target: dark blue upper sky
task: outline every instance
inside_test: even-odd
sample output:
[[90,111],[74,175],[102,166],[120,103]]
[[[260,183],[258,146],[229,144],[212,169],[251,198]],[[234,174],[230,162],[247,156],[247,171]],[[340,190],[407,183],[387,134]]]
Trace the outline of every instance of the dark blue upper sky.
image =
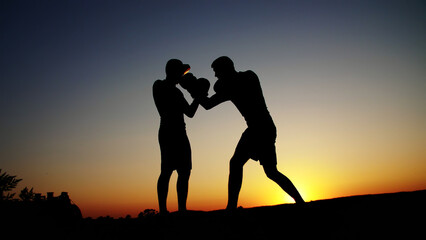
[[[94,101],[104,94],[110,94],[111,89],[125,89],[136,85],[142,89],[150,89],[153,79],[163,77],[164,63],[171,58],[179,58],[192,65],[194,73],[212,78],[209,66],[212,60],[221,55],[230,55],[243,70],[250,68],[272,76],[271,81],[278,81],[279,71],[286,67],[304,73],[317,70],[330,71],[334,68],[367,71],[366,65],[377,63],[377,72],[384,72],[386,67],[401,63],[414,68],[424,68],[426,50],[425,3],[420,1],[111,1],[2,1],[0,11],[0,64],[2,84],[0,102],[4,131],[16,131],[33,120],[45,126],[52,115],[61,115]],[[425,86],[417,78],[407,77],[407,84],[416,88]],[[419,75],[415,70],[410,73]]]

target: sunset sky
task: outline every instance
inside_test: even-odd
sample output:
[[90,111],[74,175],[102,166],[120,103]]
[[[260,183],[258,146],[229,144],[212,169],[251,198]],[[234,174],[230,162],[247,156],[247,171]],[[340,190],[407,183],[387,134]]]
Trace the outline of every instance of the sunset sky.
[[[16,191],[28,186],[40,193],[66,191],[82,211],[84,217],[136,215],[147,208],[157,209],[156,183],[160,170],[160,152],[157,136],[160,119],[152,98],[152,85],[155,80],[165,78],[164,64],[171,58],[177,58],[191,65],[194,76],[208,78],[212,85],[216,80],[210,65],[217,57],[225,55],[233,59],[238,71],[252,70],[259,76],[268,108],[277,126],[277,141],[278,169],[292,180],[306,201],[352,195],[419,190],[426,187],[426,1],[183,1],[43,1],[1,1],[0,6],[0,169],[23,179]],[[209,111],[200,108],[193,119],[186,118],[188,136],[191,142],[193,163],[187,207],[192,210],[224,209],[227,199],[228,162],[246,125],[243,117],[229,101]],[[258,162],[249,161],[244,168],[244,178],[239,205],[247,207],[293,202],[278,186],[267,178]],[[175,173],[171,179],[168,203],[170,211],[177,210]]]

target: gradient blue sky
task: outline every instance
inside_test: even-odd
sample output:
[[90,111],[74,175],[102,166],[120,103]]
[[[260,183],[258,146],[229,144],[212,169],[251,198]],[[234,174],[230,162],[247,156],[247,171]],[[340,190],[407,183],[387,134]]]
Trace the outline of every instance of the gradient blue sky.
[[[151,88],[154,81],[165,77],[164,66],[169,58],[178,58],[191,65],[194,75],[216,81],[209,64],[216,58],[225,54],[234,60],[237,70],[253,70],[258,74],[268,106],[278,128],[277,150],[280,169],[290,177],[308,200],[346,195],[426,188],[426,5],[424,1],[0,1],[0,108],[0,168],[24,179],[18,188],[29,186],[42,193],[67,191],[87,216],[136,214],[146,208],[157,208],[155,186],[160,165],[157,135],[159,120],[152,98]],[[193,170],[188,206],[193,209],[216,209],[226,205],[227,163],[246,124],[232,104],[227,103],[210,111],[200,110],[193,119],[186,120],[193,151]],[[246,206],[282,203],[285,195],[266,179],[256,163],[248,162],[240,204]],[[177,205],[173,191],[169,200],[172,209]]]

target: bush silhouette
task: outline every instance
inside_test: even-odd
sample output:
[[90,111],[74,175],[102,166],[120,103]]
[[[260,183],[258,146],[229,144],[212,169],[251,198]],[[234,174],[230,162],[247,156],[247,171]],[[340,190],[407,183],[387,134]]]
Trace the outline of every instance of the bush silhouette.
[[30,201],[32,201],[33,200],[35,195],[33,191],[33,189],[32,187],[29,191],[28,187],[26,187],[20,192],[19,197],[20,199],[25,202]]

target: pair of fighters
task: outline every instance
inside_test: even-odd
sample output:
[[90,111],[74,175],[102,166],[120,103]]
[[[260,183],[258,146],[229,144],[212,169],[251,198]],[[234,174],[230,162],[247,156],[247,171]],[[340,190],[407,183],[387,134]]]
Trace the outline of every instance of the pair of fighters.
[[[223,56],[216,59],[211,66],[218,79],[214,85],[215,94],[208,98],[209,81],[203,78],[197,79],[191,74],[187,74],[190,68],[188,64],[183,64],[180,60],[174,59],[169,60],[166,65],[166,79],[154,81],[153,94],[155,103],[161,118],[160,127],[158,135],[161,153],[161,172],[157,186],[159,206],[160,213],[167,213],[167,198],[169,181],[173,171],[176,170],[178,174],[177,184],[178,204],[178,211],[185,211],[188,191],[188,184],[192,166],[191,159],[191,148],[186,132],[184,116],[193,117],[199,105],[203,106],[206,110],[210,109],[226,101],[231,101],[246,120],[247,128],[243,133],[238,143],[230,162],[228,189],[228,203],[226,209],[231,210],[236,209],[243,176],[243,166],[249,159],[258,160],[263,167],[266,175],[277,184],[294,199],[296,203],[304,203],[303,199],[291,181],[277,170],[277,161],[275,145],[276,135],[276,128],[265,103],[259,79],[253,71],[236,72],[233,61],[228,57]],[[177,88],[178,83],[190,93],[194,100],[190,105],[184,97],[182,92]]]

